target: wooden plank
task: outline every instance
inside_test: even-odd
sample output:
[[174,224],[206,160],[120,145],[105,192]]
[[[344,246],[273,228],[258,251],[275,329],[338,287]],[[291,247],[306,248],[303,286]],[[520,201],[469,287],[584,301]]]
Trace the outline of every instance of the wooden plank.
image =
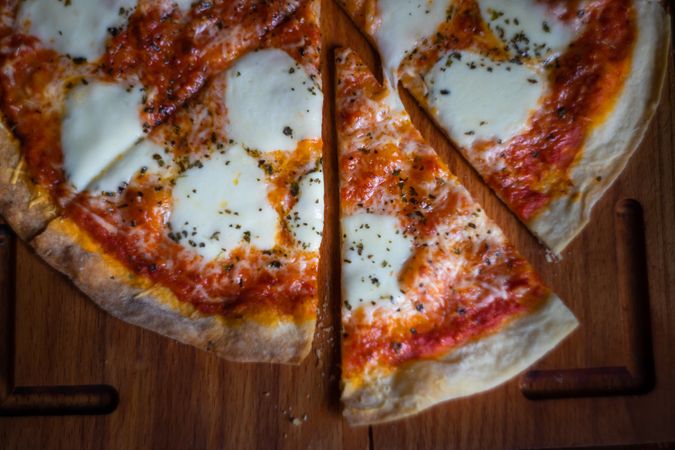
[[[337,161],[333,126],[332,51],[336,46],[353,46],[375,73],[379,73],[379,59],[369,44],[332,0],[322,1],[324,108],[324,161],[327,190],[326,242],[322,248],[320,320],[312,355],[299,367],[230,363],[114,319],[99,310],[61,276],[42,263],[23,243],[17,242],[0,277],[4,297],[0,293],[0,320],[11,315],[14,330],[0,324],[0,405],[8,394],[6,386],[112,386],[119,394],[119,404],[112,414],[51,417],[0,417],[0,448],[234,448],[238,449],[303,448],[333,449],[486,448],[533,448],[602,445],[626,446],[631,444],[675,442],[675,330],[675,127],[675,73],[672,67],[660,110],[645,140],[621,178],[596,208],[591,224],[571,246],[560,263],[547,263],[544,250],[484,184],[408,96],[403,97],[416,125],[491,216],[573,310],[582,323],[581,329],[536,367],[540,370],[627,366],[632,371],[636,344],[623,328],[622,289],[617,251],[616,203],[626,198],[637,199],[643,211],[651,332],[656,384],[647,395],[533,401],[524,397],[518,379],[483,395],[450,402],[407,420],[381,426],[352,428],[341,420],[339,400],[339,283]],[[16,346],[10,375],[7,343],[9,334],[15,334]],[[293,425],[292,418],[300,418],[300,425]]]

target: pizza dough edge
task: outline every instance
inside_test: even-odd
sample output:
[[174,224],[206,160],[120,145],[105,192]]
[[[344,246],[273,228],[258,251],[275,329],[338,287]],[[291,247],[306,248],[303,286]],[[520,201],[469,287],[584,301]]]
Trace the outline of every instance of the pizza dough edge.
[[7,127],[5,117],[0,112],[0,214],[23,240],[28,240],[44,229],[50,221],[57,216],[58,208],[46,191],[32,182],[26,170],[26,166],[19,143]]
[[[635,47],[631,72],[626,81],[626,85],[610,115],[597,129],[593,130],[583,151],[583,157],[573,168],[572,179],[579,188],[575,193],[557,199],[533,220],[526,224],[539,239],[556,254],[560,254],[565,248],[582,230],[589,223],[594,206],[624,170],[632,156],[643,141],[660,102],[668,71],[671,28],[669,15],[659,2],[648,0],[635,0],[638,11],[638,40]],[[596,175],[604,174],[600,181],[596,181]]]
[[351,425],[366,425],[392,421],[416,414],[423,410],[442,402],[479,393],[495,387],[511,379],[548,353],[578,326],[576,318],[555,294],[551,294],[537,310],[516,319],[494,334],[461,346],[438,358],[413,362],[386,376],[375,375],[358,386],[345,385],[342,398],[344,406],[343,414]]
[[235,324],[196,312],[179,300],[166,288],[156,286],[148,279],[133,273],[112,257],[104,253],[96,243],[70,219],[59,218],[52,221],[31,243],[38,254],[53,267],[69,277],[77,287],[101,308],[119,319],[184,343],[216,354],[224,359],[243,362],[269,362],[297,364],[310,352],[316,319],[309,319],[301,323],[279,319],[273,324],[265,324],[252,319],[243,319]]

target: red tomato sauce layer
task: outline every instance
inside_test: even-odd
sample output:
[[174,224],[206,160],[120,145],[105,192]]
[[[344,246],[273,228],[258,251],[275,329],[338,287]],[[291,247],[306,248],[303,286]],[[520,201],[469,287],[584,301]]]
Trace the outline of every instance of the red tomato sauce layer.
[[44,187],[54,194],[59,182],[63,179],[62,170],[63,155],[60,149],[61,135],[60,125],[62,113],[61,109],[54,106],[45,89],[53,80],[72,70],[73,62],[51,50],[44,49],[35,38],[22,35],[6,36],[2,41],[2,68],[0,74],[0,87],[2,98],[0,105],[8,126],[20,141],[25,161],[33,182]]
[[552,92],[544,101],[543,108],[533,117],[531,130],[510,142],[504,157],[509,170],[493,174],[488,181],[523,220],[530,220],[555,198],[566,192],[569,186],[570,170],[582,155],[584,144],[595,126],[618,98],[630,70],[631,57],[637,36],[635,12],[631,0],[607,0],[600,2],[596,1],[586,12],[588,22],[581,35],[557,61],[550,71],[549,78]]

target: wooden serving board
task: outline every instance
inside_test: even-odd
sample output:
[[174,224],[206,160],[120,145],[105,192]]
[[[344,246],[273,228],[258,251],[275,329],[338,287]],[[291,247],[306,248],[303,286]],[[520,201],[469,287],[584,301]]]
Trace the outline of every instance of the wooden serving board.
[[[407,96],[403,98],[416,124],[486,210],[580,319],[581,328],[525,375],[485,394],[446,403],[412,418],[386,425],[352,428],[341,419],[339,399],[339,238],[337,224],[337,190],[327,192],[327,217],[321,274],[321,316],[312,353],[300,367],[231,363],[114,319],[98,309],[64,277],[50,268],[6,227],[0,224],[0,449],[57,448],[131,449],[136,448],[233,448],[398,449],[431,448],[446,449],[599,447],[622,448],[667,448],[675,443],[675,75],[672,59],[660,109],[645,139],[623,174],[595,209],[592,222],[555,264],[546,261],[546,252],[494,195]],[[335,187],[337,162],[333,124],[333,48],[352,45],[375,71],[379,63],[372,49],[332,0],[323,0],[325,119],[324,123],[326,184]]]

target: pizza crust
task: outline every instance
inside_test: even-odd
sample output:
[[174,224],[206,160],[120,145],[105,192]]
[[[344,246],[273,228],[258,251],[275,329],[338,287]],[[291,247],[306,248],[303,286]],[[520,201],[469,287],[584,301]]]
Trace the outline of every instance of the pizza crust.
[[236,320],[226,320],[219,317],[204,315],[185,303],[180,301],[167,289],[153,284],[149,279],[135,275],[118,261],[108,255],[69,219],[60,218],[51,222],[46,229],[33,240],[32,244],[38,254],[57,270],[69,276],[75,285],[103,309],[120,319],[185,343],[214,353],[226,359],[247,362],[299,363],[309,352],[315,324],[314,318],[299,324],[290,320],[278,319],[261,321],[251,318]]
[[[534,234],[555,253],[559,254],[589,222],[593,206],[618,177],[641,142],[657,109],[667,72],[671,28],[669,15],[660,1],[646,0],[636,0],[638,37],[633,56],[632,68],[623,91],[610,116],[592,132],[583,151],[582,157],[571,172],[571,179],[575,189],[565,196],[555,200],[540,214],[527,224]],[[602,177],[599,182],[596,177]]]
[[556,295],[552,294],[538,310],[515,320],[495,334],[469,343],[433,360],[420,360],[401,367],[388,374],[372,374],[359,384],[347,382],[343,391],[344,414],[351,425],[363,425],[391,421],[415,414],[438,403],[488,390],[510,379],[531,365],[552,349],[578,325],[577,320]]
[[28,240],[45,228],[48,222],[56,216],[57,208],[51,199],[49,194],[32,182],[26,170],[19,143],[6,126],[4,121],[0,116],[0,213],[22,239]]
[[[534,235],[558,256],[588,223],[594,206],[625,168],[630,158],[639,146],[657,109],[667,72],[671,30],[670,17],[662,2],[655,0],[635,0],[638,36],[633,55],[631,71],[622,92],[608,117],[590,133],[579,160],[575,164],[570,173],[572,187],[568,193],[554,200],[534,218],[525,223]],[[420,89],[415,87],[415,83],[422,83],[417,76],[413,82],[403,82],[404,86],[414,95],[421,106],[425,106],[424,98],[419,95]],[[451,141],[447,131],[433,114],[428,115],[436,123]]]

